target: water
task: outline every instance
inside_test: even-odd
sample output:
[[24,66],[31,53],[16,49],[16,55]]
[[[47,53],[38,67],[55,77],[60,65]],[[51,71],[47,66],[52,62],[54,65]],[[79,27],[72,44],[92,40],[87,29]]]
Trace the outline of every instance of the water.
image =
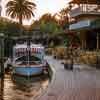
[[0,96],[1,99],[0,100],[33,100],[33,98],[39,95],[43,92],[43,90],[47,88],[49,81],[47,76],[43,75],[40,77],[33,77],[29,78],[29,77],[13,76],[12,78],[10,74],[5,74],[4,82],[3,84],[3,80],[1,81],[0,79],[1,84],[0,85],[0,91],[1,89]]

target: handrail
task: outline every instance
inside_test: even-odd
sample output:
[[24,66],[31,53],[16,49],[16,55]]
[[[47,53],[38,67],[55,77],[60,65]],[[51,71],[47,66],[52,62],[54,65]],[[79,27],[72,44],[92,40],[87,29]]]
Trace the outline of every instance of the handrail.
[[43,64],[42,61],[23,61],[19,62],[15,62],[15,64],[20,65],[33,65],[36,64],[34,65]]
[[[25,62],[42,62],[40,61],[24,61]],[[19,62],[24,62],[22,61],[24,60],[20,61],[16,61]]]

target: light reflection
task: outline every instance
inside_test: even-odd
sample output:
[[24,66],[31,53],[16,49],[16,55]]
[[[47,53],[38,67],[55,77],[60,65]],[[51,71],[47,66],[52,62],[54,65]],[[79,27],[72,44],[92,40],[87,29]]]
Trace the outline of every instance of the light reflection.
[[[19,77],[15,77],[11,78],[11,76],[9,75],[5,75],[4,83],[1,83],[0,85],[1,85],[0,89],[2,88],[3,91],[0,91],[2,99],[0,99],[1,100],[32,100],[32,98],[33,98],[41,93],[42,93],[43,89],[46,89],[48,85],[49,81],[48,78],[39,78],[41,77],[34,79],[36,78],[32,78],[29,80],[26,79],[28,78]],[[24,81],[25,84],[23,84],[23,79]],[[28,84],[30,85],[25,85]],[[26,84],[25,82],[26,80]],[[13,79],[14,78],[14,81]]]
[[4,92],[4,78],[1,77],[0,82],[0,100],[3,100]]

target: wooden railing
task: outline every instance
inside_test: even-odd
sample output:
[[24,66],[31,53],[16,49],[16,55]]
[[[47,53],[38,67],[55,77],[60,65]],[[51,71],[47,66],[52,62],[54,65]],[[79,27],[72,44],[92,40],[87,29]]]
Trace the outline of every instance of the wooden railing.
[[100,7],[96,5],[90,5],[85,4],[81,5],[78,7],[70,11],[70,15],[71,17],[75,17],[82,14],[100,14]]

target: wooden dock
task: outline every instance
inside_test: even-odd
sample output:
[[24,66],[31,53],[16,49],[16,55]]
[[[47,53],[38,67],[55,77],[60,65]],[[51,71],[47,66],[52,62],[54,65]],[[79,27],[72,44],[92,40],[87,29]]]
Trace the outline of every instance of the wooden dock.
[[53,57],[50,57],[46,59],[48,60],[48,61],[51,66],[52,70],[53,70],[53,74],[52,79],[50,85],[49,85],[47,90],[43,92],[40,96],[35,99],[36,100],[100,100],[100,71],[96,71],[98,70],[91,68],[86,67],[88,66],[82,65],[84,66],[80,65],[74,65],[75,69],[73,71],[67,70],[64,69],[63,64],[61,64],[61,62],[52,58]]

